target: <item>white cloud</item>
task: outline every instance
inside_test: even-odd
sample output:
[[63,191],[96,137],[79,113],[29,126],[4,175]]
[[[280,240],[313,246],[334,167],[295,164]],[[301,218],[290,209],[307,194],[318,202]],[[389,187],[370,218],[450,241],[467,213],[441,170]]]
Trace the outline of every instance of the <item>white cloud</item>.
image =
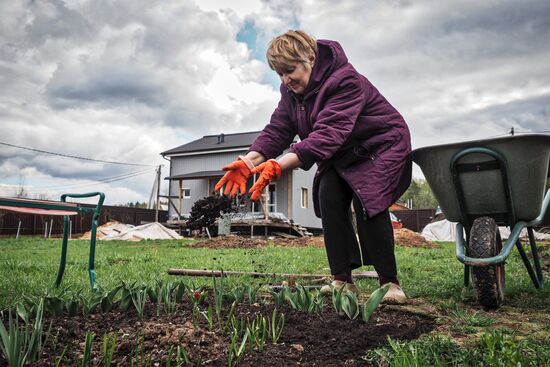
[[[110,161],[134,162],[155,165],[168,163],[159,156],[160,152],[182,144],[205,134],[260,129],[265,123],[278,97],[272,87],[260,83],[267,69],[265,65],[251,58],[249,50],[234,38],[243,19],[234,13],[203,10],[191,2],[181,1],[157,3],[128,1],[124,2],[84,1],[67,5],[59,1],[33,3],[23,6],[19,3],[2,4],[3,14],[10,14],[10,18],[1,19],[0,78],[5,88],[0,92],[1,119],[0,134],[4,142],[50,151]],[[23,176],[29,186],[61,186],[66,182],[117,176],[137,168],[74,160],[0,146],[0,178],[14,185]],[[106,202],[117,203],[135,200],[137,191],[145,201],[153,180],[149,177],[139,177],[106,187],[110,193]],[[116,192],[117,187],[129,189]]]
[[[550,74],[546,71],[550,60],[550,51],[544,45],[550,34],[550,5],[543,1],[531,1],[524,3],[509,1],[494,1],[483,3],[471,1],[420,2],[406,1],[379,2],[373,1],[347,1],[343,6],[336,6],[330,1],[317,1],[303,8],[301,20],[302,27],[320,38],[336,39],[343,45],[352,63],[372,81],[409,122],[415,147],[430,144],[482,138],[505,133],[514,125],[535,131],[548,121],[548,115],[543,113],[543,104],[526,102],[550,96]],[[330,22],[318,20],[330,18]]]
[[[262,58],[266,43],[274,36],[291,28],[302,28],[319,38],[336,39],[342,44],[354,66],[366,75],[409,121],[415,147],[447,141],[475,139],[502,134],[514,126],[519,130],[548,130],[550,90],[550,52],[546,44],[550,34],[550,6],[547,1],[447,1],[443,2],[394,0],[390,1],[267,1],[176,0],[157,2],[142,0],[123,1],[85,0],[66,2],[52,0],[36,2],[13,1],[0,3],[0,141],[34,148],[104,160],[142,163],[154,165],[169,163],[159,157],[160,152],[209,134],[257,130],[265,126],[278,99],[278,90],[265,82],[272,74]],[[73,160],[0,146],[0,194],[18,185],[20,178],[34,188],[88,183],[93,179],[119,176],[141,168]],[[154,177],[152,173],[98,186],[108,192],[107,203],[147,200]],[[252,26],[255,45],[236,42],[237,34],[245,25]]]
[[252,13],[261,11],[263,1],[259,0],[232,0],[230,3],[225,0],[199,0],[195,2],[200,8],[207,11],[211,11],[222,12],[224,13],[229,12],[233,13],[237,16],[242,19],[248,15]]

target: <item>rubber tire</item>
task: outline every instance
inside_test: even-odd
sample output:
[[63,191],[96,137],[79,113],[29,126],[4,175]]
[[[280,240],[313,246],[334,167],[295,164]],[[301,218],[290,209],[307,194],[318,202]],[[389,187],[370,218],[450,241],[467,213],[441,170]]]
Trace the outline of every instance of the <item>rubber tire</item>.
[[[472,283],[477,295],[478,302],[486,309],[495,309],[500,307],[504,301],[505,285],[505,276],[504,263],[498,265],[484,266],[472,266]],[[469,256],[475,258],[487,258],[495,256],[499,254],[502,247],[502,243],[497,223],[491,217],[480,217],[475,220],[470,231],[469,250]]]

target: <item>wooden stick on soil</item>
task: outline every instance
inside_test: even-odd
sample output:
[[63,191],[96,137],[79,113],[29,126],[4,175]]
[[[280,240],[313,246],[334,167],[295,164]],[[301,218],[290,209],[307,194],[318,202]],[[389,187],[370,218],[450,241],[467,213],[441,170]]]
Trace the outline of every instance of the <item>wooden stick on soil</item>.
[[[251,276],[255,278],[264,277],[277,277],[296,278],[315,279],[327,277],[331,275],[323,274],[301,274],[279,273],[244,272],[238,271],[223,271],[223,275],[244,275]],[[222,271],[210,270],[184,269],[170,268],[167,273],[171,275],[194,276],[208,276],[221,277]],[[368,271],[362,272],[353,273],[353,277],[356,279],[377,279],[379,275],[374,271]]]

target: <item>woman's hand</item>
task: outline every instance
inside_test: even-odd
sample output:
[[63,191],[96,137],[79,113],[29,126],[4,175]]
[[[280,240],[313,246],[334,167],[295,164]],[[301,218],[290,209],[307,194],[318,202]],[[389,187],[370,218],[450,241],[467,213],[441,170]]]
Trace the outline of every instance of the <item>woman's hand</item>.
[[225,185],[224,195],[235,196],[239,190],[241,194],[246,194],[246,183],[251,174],[251,170],[243,160],[240,158],[230,164],[223,167],[223,171],[227,171],[223,177],[219,180],[215,187],[215,191],[217,191]]
[[270,159],[256,167],[252,171],[252,173],[260,173],[259,178],[249,191],[252,195],[251,196],[251,200],[255,201],[259,199],[262,192],[265,188],[274,178],[278,178],[281,174],[281,168],[278,162],[274,159]]

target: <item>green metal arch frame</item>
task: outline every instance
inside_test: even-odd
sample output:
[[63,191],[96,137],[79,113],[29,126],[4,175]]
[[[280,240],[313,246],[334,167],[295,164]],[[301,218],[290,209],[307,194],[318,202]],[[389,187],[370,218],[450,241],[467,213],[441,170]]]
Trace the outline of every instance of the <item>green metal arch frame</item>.
[[[99,196],[99,198],[95,208],[81,207],[79,206],[75,207],[80,209],[79,212],[93,212],[91,230],[90,249],[89,253],[88,270],[91,289],[95,291],[95,258],[96,236],[99,218],[105,197],[105,194],[101,192],[90,192],[92,193],[78,194],[69,193],[61,195],[61,201],[66,202],[67,197],[74,198],[83,198]],[[70,219],[69,216],[64,216],[64,227],[62,244],[60,264],[55,284],[59,288],[65,270],[69,229],[69,223]]]

